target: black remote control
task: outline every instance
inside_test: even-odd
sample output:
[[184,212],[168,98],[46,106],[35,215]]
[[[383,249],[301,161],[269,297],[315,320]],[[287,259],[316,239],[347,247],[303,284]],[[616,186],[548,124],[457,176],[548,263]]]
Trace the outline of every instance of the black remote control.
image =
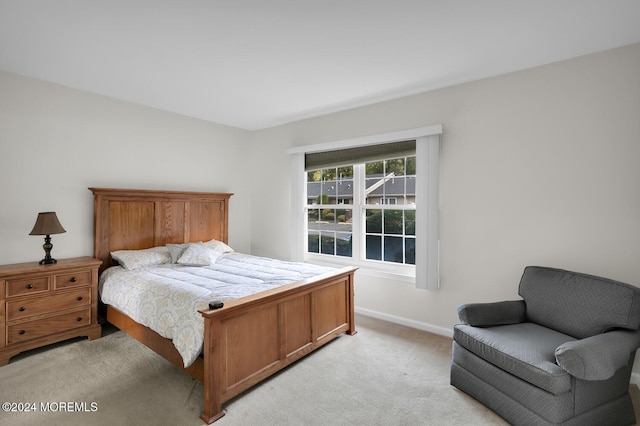
[[223,307],[224,305],[224,303],[222,301],[216,300],[209,303],[209,308],[212,309],[218,309]]

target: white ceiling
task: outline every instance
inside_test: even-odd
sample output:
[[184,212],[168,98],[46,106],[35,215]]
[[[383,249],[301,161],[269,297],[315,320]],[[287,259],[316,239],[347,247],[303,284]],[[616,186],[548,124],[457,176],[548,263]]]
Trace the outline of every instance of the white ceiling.
[[249,130],[258,129],[574,57],[619,46],[640,42],[640,0],[225,0],[0,0],[0,69],[128,101]]

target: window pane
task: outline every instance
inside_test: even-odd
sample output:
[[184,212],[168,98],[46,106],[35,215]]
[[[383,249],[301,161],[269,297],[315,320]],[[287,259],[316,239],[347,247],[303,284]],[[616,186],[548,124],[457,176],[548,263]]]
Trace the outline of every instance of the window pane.
[[374,209],[366,209],[366,233],[382,233],[382,210]]
[[338,170],[338,176],[339,180],[348,179],[353,179],[353,166],[347,166],[343,167],[339,167]]
[[308,252],[313,253],[319,253],[319,251],[320,243],[319,245],[320,238],[319,234],[314,232],[309,232],[308,235]]
[[413,156],[412,157],[408,157],[406,161],[406,174],[409,175],[416,175],[416,158],[417,157]]
[[[386,200],[384,204],[404,204],[405,189],[404,186],[405,181],[404,177],[391,177],[390,178],[388,174],[383,180],[384,183],[382,189],[385,199]],[[392,202],[389,200],[393,200]]]
[[392,237],[384,236],[384,261],[390,262],[401,263],[404,261],[403,256],[404,246],[402,237]]
[[340,199],[337,204],[352,204],[351,200],[353,197],[353,184],[354,184],[352,179],[342,179],[337,182],[336,193],[337,197]]
[[415,238],[406,238],[405,241],[405,263],[415,265]]
[[325,254],[329,254],[331,255],[335,254],[335,246],[334,248],[335,239],[333,235],[329,235],[322,233],[320,237],[321,247],[321,253]]
[[320,230],[319,222],[320,214],[320,210],[316,209],[309,209],[307,214],[308,216],[308,230],[313,230],[317,231]]
[[411,205],[415,205],[416,195],[416,180],[415,176],[407,176],[405,179],[405,192],[406,200],[405,204]]
[[352,233],[336,232],[336,255],[341,256],[352,257]]
[[384,173],[384,162],[382,161],[377,161],[375,162],[366,163],[365,166],[365,170],[366,178],[370,178],[373,175],[383,175]]
[[336,177],[337,173],[336,168],[330,168],[326,169],[322,169],[322,181],[331,181],[336,179]]
[[406,162],[406,179],[405,186],[406,204],[415,205],[416,193],[416,156],[407,157]]
[[[327,194],[323,193],[319,194],[316,201],[317,204],[331,204],[329,198]],[[322,189],[321,192],[323,191]]]
[[309,222],[316,221],[317,221],[320,216],[319,215],[319,210],[317,209],[308,209],[308,218]]
[[384,193],[383,194],[384,174],[384,161],[378,161],[365,164],[365,192],[366,204],[381,204]]
[[371,235],[366,235],[366,258],[372,260],[382,260],[382,240],[381,236]]
[[376,204],[382,204],[383,194],[383,185],[384,181],[381,174],[380,176],[373,179],[366,179],[365,184],[365,204],[375,205]]
[[384,213],[384,234],[403,234],[403,210],[385,210]]
[[336,212],[336,220],[337,224],[336,226],[336,230],[344,230],[345,225],[351,232],[352,215],[352,211],[349,209],[337,209]]
[[335,221],[335,209],[322,209],[321,212],[321,218],[320,220],[325,223],[329,223],[333,224]]
[[317,170],[313,171],[309,171],[307,174],[307,182],[320,182],[322,179],[322,174],[321,170]]
[[388,175],[392,173],[396,176],[405,176],[405,158],[398,158],[400,159],[385,160],[385,175]]
[[397,204],[397,200],[399,196],[403,201],[405,192],[404,187],[404,178],[402,177],[404,174],[404,159],[393,159],[384,161],[384,171],[382,179],[382,188],[384,200],[384,204]]
[[307,204],[319,204],[321,201],[320,197],[321,193],[321,182],[308,182],[307,185]]
[[405,235],[415,235],[415,210],[406,210],[405,212],[404,210],[405,220],[405,232],[404,230]]
[[336,178],[337,170],[338,169],[334,168],[321,169],[321,188],[320,193],[317,197],[318,199],[317,204],[336,204]]
[[322,181],[321,198],[321,204],[336,204],[336,181]]

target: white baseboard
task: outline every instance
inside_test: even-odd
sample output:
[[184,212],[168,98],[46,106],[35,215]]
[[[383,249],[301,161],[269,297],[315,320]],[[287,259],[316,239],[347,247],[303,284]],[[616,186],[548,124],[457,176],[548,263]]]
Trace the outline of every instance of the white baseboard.
[[359,314],[383,320],[405,326],[425,331],[444,336],[452,338],[453,336],[453,330],[413,320],[368,309],[355,307],[354,311]]
[[[359,314],[387,321],[393,323],[425,331],[452,338],[453,336],[453,331],[445,328],[429,324],[392,315],[368,309],[355,307],[354,311]],[[640,372],[634,372],[631,373],[630,383],[640,387]]]

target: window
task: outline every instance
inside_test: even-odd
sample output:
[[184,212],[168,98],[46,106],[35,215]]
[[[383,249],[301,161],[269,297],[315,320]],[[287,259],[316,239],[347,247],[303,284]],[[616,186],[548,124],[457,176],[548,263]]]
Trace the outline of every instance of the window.
[[[368,162],[364,162],[338,167],[329,167],[307,171],[306,176],[307,204],[306,208],[307,224],[307,253],[312,253],[333,256],[354,257],[353,248],[356,244],[356,253],[363,253],[362,258],[366,260],[415,265],[415,205],[416,159],[415,155],[411,155]],[[354,235],[354,221],[356,229],[364,229],[364,234]]]
[[415,281],[418,288],[438,289],[438,166],[441,125],[422,128],[298,148],[289,151],[292,156],[292,256],[293,260],[356,265],[362,269],[402,276]]

